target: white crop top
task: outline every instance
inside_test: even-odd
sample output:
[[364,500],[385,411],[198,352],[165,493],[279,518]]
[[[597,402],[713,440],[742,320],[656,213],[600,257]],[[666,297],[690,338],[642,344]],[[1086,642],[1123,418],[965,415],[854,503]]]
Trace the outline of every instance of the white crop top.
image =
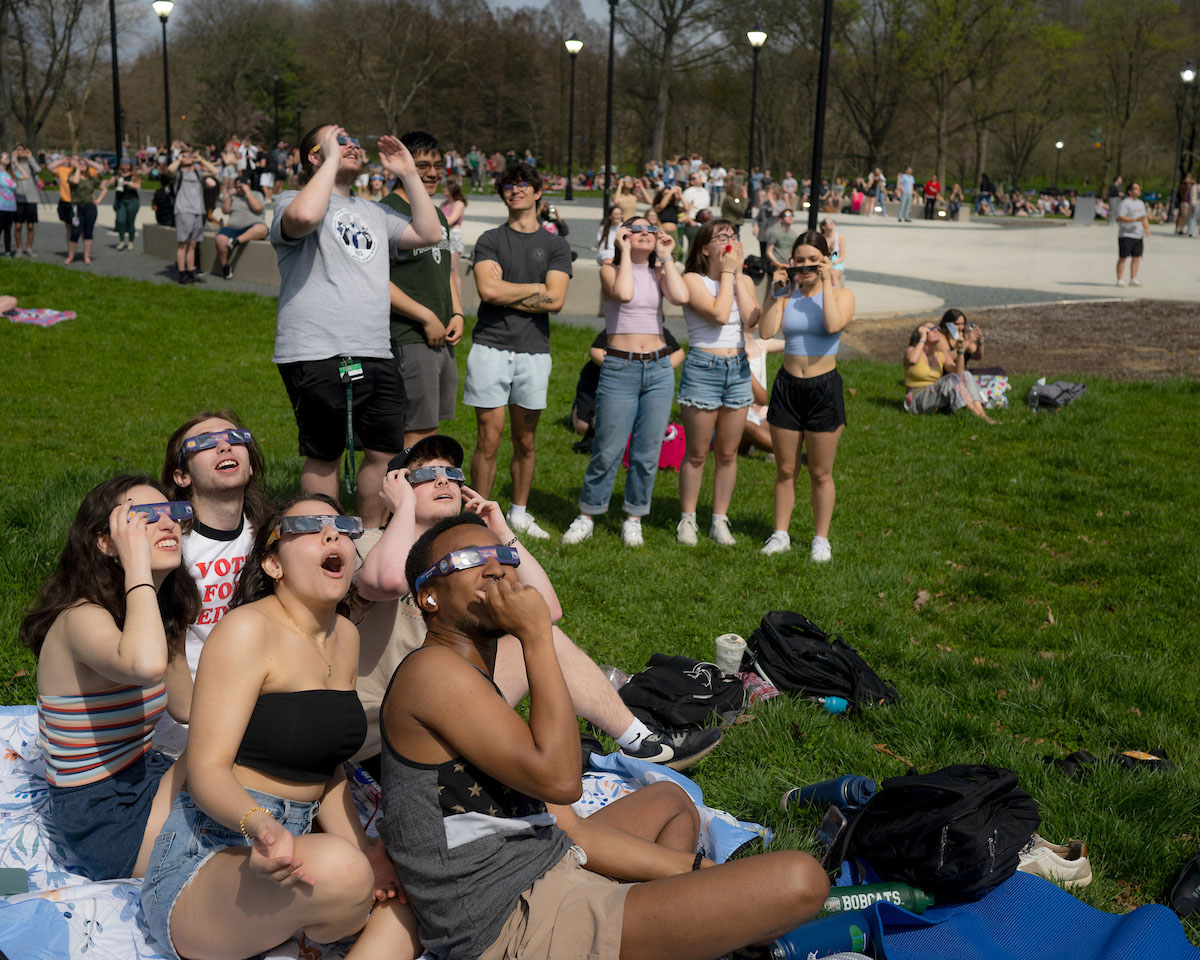
[[[736,298],[736,276],[735,279],[735,294],[728,323],[721,325],[715,324],[701,317],[688,305],[683,306],[683,311],[688,333],[690,347],[706,349],[721,348],[745,348],[745,338]],[[714,298],[719,294],[720,282],[705,275],[699,275],[706,289]]]

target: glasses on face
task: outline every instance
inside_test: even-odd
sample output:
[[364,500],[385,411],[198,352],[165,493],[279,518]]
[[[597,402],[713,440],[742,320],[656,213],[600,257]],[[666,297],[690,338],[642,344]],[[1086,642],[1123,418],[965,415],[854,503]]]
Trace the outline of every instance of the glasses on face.
[[272,531],[267,541],[267,547],[285,534],[305,534],[320,533],[325,527],[333,527],[339,534],[343,534],[354,540],[363,535],[364,527],[361,517],[353,516],[326,515],[283,516]]
[[657,226],[650,224],[635,224],[627,228],[627,231],[632,234],[643,233],[657,234],[659,230]]
[[440,173],[445,171],[447,165],[443,162],[436,163],[427,161],[416,161],[415,164],[416,169],[421,175],[432,170]]
[[451,552],[418,576],[413,590],[418,592],[427,581],[436,576],[445,576],[453,572],[484,565],[488,560],[494,557],[501,564],[515,567],[519,566],[520,560],[518,550],[514,547],[498,545],[487,545],[483,546],[470,547]]
[[171,501],[156,503],[135,505],[130,507],[128,516],[132,518],[136,514],[144,514],[147,518],[148,525],[155,523],[164,515],[176,522],[192,519],[193,515],[192,505],[187,501]]
[[239,428],[227,429],[198,434],[185,440],[178,457],[178,465],[182,465],[187,456],[194,454],[203,450],[213,448],[223,441],[231,445],[250,445],[252,438],[251,432],[247,429]]
[[505,184],[502,186],[502,190],[506,195],[517,190],[524,191],[529,191],[531,188],[531,184],[524,181]]
[[818,272],[818,266],[814,264],[805,264],[803,265],[791,266],[787,268],[789,277],[793,279],[801,275],[809,275]]
[[433,481],[439,476],[443,476],[461,486],[465,483],[465,474],[460,468],[437,465],[430,465],[417,468],[411,471],[407,477],[409,484],[414,486]]
[[356,148],[360,147],[360,141],[356,138],[344,134],[338,135],[337,140],[338,144],[343,146],[347,145],[351,145]]
[[732,233],[722,233],[713,235],[710,242],[729,244],[736,240],[736,235]]

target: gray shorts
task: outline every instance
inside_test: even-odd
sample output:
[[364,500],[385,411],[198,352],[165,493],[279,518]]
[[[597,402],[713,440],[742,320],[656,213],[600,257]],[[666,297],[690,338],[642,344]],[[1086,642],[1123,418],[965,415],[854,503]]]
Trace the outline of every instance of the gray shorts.
[[197,214],[177,212],[175,216],[175,223],[178,243],[199,243],[203,238],[205,219],[204,214]]
[[419,432],[437,428],[439,421],[454,420],[458,380],[457,367],[453,345],[434,348],[422,343],[401,345],[392,344],[404,383],[407,401],[405,427],[407,431]]
[[529,410],[546,409],[548,384],[552,365],[550,353],[525,353],[503,350],[481,344],[474,344],[467,357],[467,373],[463,401],[465,405],[481,408],[494,408],[509,405],[516,405]]

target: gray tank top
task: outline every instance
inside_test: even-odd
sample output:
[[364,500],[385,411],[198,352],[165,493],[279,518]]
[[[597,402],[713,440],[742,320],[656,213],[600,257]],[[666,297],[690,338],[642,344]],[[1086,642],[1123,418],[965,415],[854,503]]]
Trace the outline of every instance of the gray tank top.
[[383,812],[378,829],[417,919],[422,946],[441,960],[478,957],[496,938],[518,902],[519,895],[563,858],[572,844],[543,803],[517,792],[460,759],[434,765],[416,763],[400,755],[382,732],[381,778]]

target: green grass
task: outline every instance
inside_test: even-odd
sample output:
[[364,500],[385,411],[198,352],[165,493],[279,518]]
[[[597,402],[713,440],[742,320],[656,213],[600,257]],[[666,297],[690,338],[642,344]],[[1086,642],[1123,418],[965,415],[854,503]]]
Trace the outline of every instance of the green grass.
[[[793,609],[842,634],[901,692],[901,704],[844,719],[787,698],[753,706],[754,721],[729,730],[723,747],[694,772],[711,803],[773,826],[784,845],[811,845],[816,815],[780,816],[777,799],[785,787],[851,771],[882,778],[904,773],[903,757],[925,770],[963,761],[1010,766],[1040,803],[1045,837],[1087,839],[1097,877],[1081,898],[1110,911],[1161,898],[1168,875],[1195,849],[1200,792],[1195,625],[1200,618],[1196,409],[1200,408],[1197,382],[1113,383],[1087,377],[1089,391],[1072,409],[1034,415],[1021,402],[1032,378],[1016,377],[1002,427],[989,427],[971,416],[910,418],[900,410],[898,367],[865,361],[843,363],[849,421],[838,457],[832,564],[817,569],[806,559],[810,520],[804,483],[792,531],[799,550],[767,559],[756,552],[769,531],[773,466],[743,459],[731,519],[738,546],[683,548],[673,542],[678,477],[660,473],[642,551],[620,546],[616,508],[584,546],[536,546],[566,611],[562,627],[599,662],[637,669],[655,650],[711,658],[715,636],[731,631],[747,636],[768,609]],[[273,492],[287,492],[298,480],[295,426],[271,356],[275,304],[268,298],[81,275],[48,265],[15,263],[5,267],[5,286],[25,304],[77,310],[79,318],[45,329],[10,324],[0,332],[5,387],[0,399],[0,701],[31,702],[33,661],[14,641],[20,617],[56,556],[75,507],[88,487],[116,471],[158,471],[168,432],[197,409],[236,406],[263,442]],[[563,422],[592,332],[556,326],[550,408],[542,423],[532,508],[544,525],[560,533],[572,519],[585,462]],[[1162,747],[1179,767],[1174,773],[1134,774],[1101,767],[1077,782],[1042,764],[1043,754]],[[462,406],[448,432],[473,443],[472,411]],[[495,495],[507,503],[506,449]],[[707,523],[709,484],[701,501],[701,525]],[[920,610],[913,604],[919,589],[932,595]]]

